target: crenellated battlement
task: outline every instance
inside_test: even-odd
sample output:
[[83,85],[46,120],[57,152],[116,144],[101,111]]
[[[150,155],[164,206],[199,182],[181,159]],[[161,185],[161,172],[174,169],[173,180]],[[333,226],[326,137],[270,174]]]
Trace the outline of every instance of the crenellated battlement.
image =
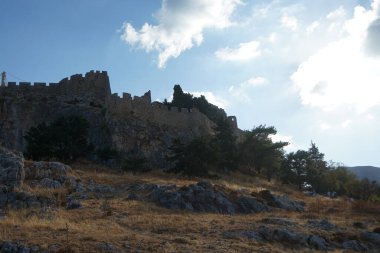
[[9,82],[8,81],[7,86],[1,88],[6,89],[18,87],[31,87],[31,88],[35,87],[39,87],[54,86],[58,85],[58,83],[54,83],[36,82],[33,83],[29,82],[18,82],[20,83],[14,82]]
[[[18,82],[8,82],[6,87],[0,87],[0,89],[5,90],[9,89],[22,88],[28,88],[32,89],[38,87],[62,87],[68,84],[68,83],[79,82],[86,83],[89,81],[94,81],[98,79],[107,79],[108,81],[108,76],[107,71],[98,71],[90,70],[92,71],[88,72],[83,76],[82,74],[76,74],[69,77],[64,78],[58,83],[34,82],[24,82],[26,81]],[[79,87],[80,85],[77,84]]]
[[142,116],[148,118],[154,118],[153,114],[161,112],[166,112],[175,115],[181,114],[200,113],[196,108],[180,108],[164,104],[160,102],[155,101],[151,103],[151,94],[149,90],[142,96],[134,96],[132,97],[130,93],[123,93],[122,97],[116,93],[112,94],[109,99],[108,106],[109,110],[111,114],[122,115],[126,116],[130,114]]
[[50,99],[49,98],[60,101],[69,101],[73,100],[80,101],[90,101],[95,102],[98,104],[105,104],[106,99],[110,93],[110,86],[108,76],[106,71],[90,71],[84,75],[80,74],[73,75],[69,77],[63,78],[59,83],[31,82],[8,82],[7,86],[3,87],[0,87],[0,96],[10,98],[8,99],[16,98],[20,99],[21,98],[32,99],[38,103],[38,98]]

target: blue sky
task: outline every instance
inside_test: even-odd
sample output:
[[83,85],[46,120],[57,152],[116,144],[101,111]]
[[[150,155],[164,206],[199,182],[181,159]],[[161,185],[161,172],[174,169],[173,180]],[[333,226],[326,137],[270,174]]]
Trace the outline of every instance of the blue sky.
[[92,70],[105,70],[109,72],[113,92],[128,92],[138,96],[151,89],[153,99],[170,98],[174,84],[180,83],[184,90],[198,95],[203,94],[212,102],[224,108],[228,114],[237,116],[240,129],[248,129],[261,124],[274,125],[278,131],[278,138],[292,142],[287,151],[307,148],[313,140],[327,158],[350,166],[361,165],[380,166],[380,138],[378,132],[380,128],[380,0],[319,0],[315,1],[287,0],[155,0],[2,0],[0,20],[0,69],[9,72],[8,81],[56,82],[67,76]]

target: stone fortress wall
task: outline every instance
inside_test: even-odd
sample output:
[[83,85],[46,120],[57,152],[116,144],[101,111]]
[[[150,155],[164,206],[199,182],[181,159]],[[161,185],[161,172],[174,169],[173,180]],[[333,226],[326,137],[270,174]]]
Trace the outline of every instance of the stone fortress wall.
[[54,97],[58,100],[65,100],[73,98],[82,99],[90,97],[101,99],[105,94],[110,93],[110,90],[108,76],[106,71],[101,72],[99,71],[92,71],[83,76],[80,74],[74,75],[63,79],[58,83],[54,83],[34,82],[33,84],[29,82],[19,82],[18,84],[15,82],[8,82],[6,87],[0,87],[0,96],[10,98],[13,96],[14,98],[31,97],[37,98],[44,97]]
[[[195,108],[191,109],[185,108],[170,107],[159,102],[151,102],[151,91],[146,92],[142,97],[136,96],[132,97],[130,93],[125,93],[120,97],[117,93],[111,94],[109,79],[106,71],[90,71],[84,75],[78,74],[62,79],[59,83],[52,83],[34,82],[33,84],[28,82],[8,82],[7,87],[0,87],[0,102],[5,98],[16,102],[21,100],[30,101],[34,103],[43,103],[47,100],[53,100],[64,103],[70,103],[85,106],[92,106],[101,108],[105,108],[108,116],[127,120],[133,117],[162,126],[166,126],[173,127],[182,131],[192,131],[198,134],[207,133],[211,133],[215,124]],[[229,117],[230,121],[236,123],[236,118]]]
[[155,123],[161,126],[168,126],[177,128],[181,130],[210,133],[215,124],[211,121],[203,114],[201,113],[195,108],[190,109],[186,108],[180,108],[166,105],[157,101],[153,102],[151,100],[151,92],[149,91],[140,97],[136,96],[132,97],[130,93],[123,93],[122,98],[117,94],[112,94],[109,98],[107,107],[112,115],[117,117],[126,118],[133,116],[148,122]]
[[[62,116],[77,115],[84,117],[90,123],[89,136],[90,141],[94,146],[95,150],[110,147],[127,156],[132,154],[143,155],[154,167],[166,167],[165,155],[174,138],[178,138],[186,142],[196,137],[213,134],[215,125],[207,116],[195,109],[171,107],[157,101],[151,102],[151,91],[146,92],[143,96],[132,96],[126,92],[121,96],[111,93],[110,82],[106,71],[90,71],[84,75],[78,74],[63,79],[58,83],[46,83],[8,82],[7,86],[0,86],[0,145],[20,151],[25,151],[26,142],[24,137],[30,128],[42,123],[49,123]],[[235,116],[226,117],[235,128],[238,134],[240,130],[237,127]],[[220,113],[225,116],[225,112],[221,109]]]

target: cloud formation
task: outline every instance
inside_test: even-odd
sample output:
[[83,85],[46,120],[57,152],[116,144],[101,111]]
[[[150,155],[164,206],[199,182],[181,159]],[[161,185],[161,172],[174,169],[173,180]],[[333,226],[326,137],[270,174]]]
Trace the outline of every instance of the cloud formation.
[[376,18],[369,26],[368,31],[366,39],[365,44],[367,51],[368,54],[374,56],[380,56],[380,18]]
[[272,135],[268,136],[272,139],[273,142],[288,142],[288,145],[283,148],[287,151],[291,151],[296,148],[295,147],[293,139],[293,136],[287,135],[275,134],[277,135]]
[[230,87],[228,91],[230,95],[237,98],[241,101],[246,102],[246,103],[251,101],[249,94],[253,87],[254,88],[260,86],[266,85],[268,82],[267,78],[261,77],[253,77],[235,86],[230,86]]
[[335,19],[344,17],[346,14],[346,12],[343,6],[340,6],[339,8],[329,13],[326,17],[328,19]]
[[207,100],[208,102],[217,106],[225,109],[229,105],[227,101],[221,97],[220,97],[216,95],[212,92],[208,91],[202,91],[198,92],[189,92],[196,97],[199,97],[203,95]]
[[223,61],[248,61],[253,59],[259,57],[261,53],[260,50],[260,42],[256,41],[251,41],[244,43],[240,43],[238,47],[236,48],[231,48],[227,47],[222,49],[217,50],[215,53],[216,57],[222,60]]
[[355,8],[354,16],[345,22],[343,26],[344,32],[341,38],[332,42],[308,58],[307,60],[300,64],[297,70],[291,77],[292,81],[298,87],[300,96],[303,104],[309,105],[327,110],[333,110],[340,107],[353,108],[359,113],[365,113],[375,106],[380,105],[380,96],[376,95],[380,93],[380,59],[366,53],[371,34],[371,25],[379,19],[378,10],[380,1],[374,0],[372,6],[369,10],[361,6]]
[[290,29],[290,30],[295,31],[297,30],[299,25],[298,23],[298,19],[294,16],[292,16],[286,13],[284,13],[281,18],[281,22],[282,26],[283,26]]
[[241,4],[241,0],[221,0],[217,1],[211,0],[163,0],[161,8],[156,15],[158,22],[157,26],[145,23],[140,30],[136,30],[129,22],[124,23],[123,28],[122,40],[133,46],[138,46],[147,52],[158,51],[158,67],[163,69],[170,58],[176,58],[186,50],[190,49],[194,46],[198,46],[202,43],[204,30],[208,28],[222,29],[232,25],[231,17],[237,5]]

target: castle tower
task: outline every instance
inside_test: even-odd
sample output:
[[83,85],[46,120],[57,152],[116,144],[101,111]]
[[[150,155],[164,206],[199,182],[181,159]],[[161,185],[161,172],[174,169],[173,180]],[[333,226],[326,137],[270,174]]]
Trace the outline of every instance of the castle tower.
[[1,87],[5,87],[6,85],[6,73],[4,70],[2,73],[1,83]]

